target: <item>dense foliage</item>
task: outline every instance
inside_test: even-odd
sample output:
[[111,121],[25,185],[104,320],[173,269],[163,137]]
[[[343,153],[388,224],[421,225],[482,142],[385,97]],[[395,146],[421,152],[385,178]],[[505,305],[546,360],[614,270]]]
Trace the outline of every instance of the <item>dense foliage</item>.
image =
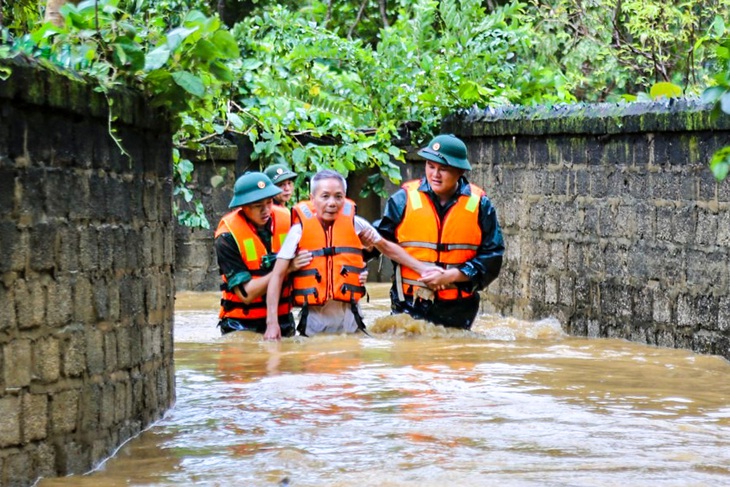
[[[417,121],[422,124],[421,139],[433,132],[444,115],[461,106],[569,100],[571,96],[560,88],[560,75],[533,64],[527,54],[532,43],[529,26],[521,22],[523,13],[519,4],[513,3],[486,15],[479,1],[443,2],[419,1],[414,9],[401,11],[393,25],[380,31],[380,40],[374,50],[362,41],[340,37],[284,8],[274,8],[240,23],[232,30],[242,48],[245,58],[237,85],[234,127],[253,136],[256,154],[263,156],[281,155],[292,162],[298,172],[305,172],[327,166],[345,172],[358,168],[378,166],[392,181],[399,179],[399,171],[393,160],[400,160],[400,150],[393,145],[402,122]],[[336,141],[337,145],[323,145],[316,140],[324,137]]]
[[[662,0],[532,0],[531,4],[463,0],[247,1],[211,0],[88,0],[63,6],[64,26],[43,25],[36,0],[2,3],[2,41],[0,57],[22,54],[33,57],[51,68],[59,66],[94,80],[103,92],[118,84],[137,87],[174,114],[178,129],[175,144],[191,148],[232,135],[249,138],[254,145],[253,158],[266,161],[284,158],[303,177],[326,166],[344,172],[368,168],[379,168],[364,191],[382,191],[383,177],[398,180],[403,142],[420,143],[436,131],[444,115],[463,107],[607,100],[616,98],[653,97],[697,93],[709,83],[719,86],[705,98],[722,101],[730,83],[724,76],[710,77],[719,70],[727,71],[727,52],[714,47],[725,34],[723,19],[728,17],[730,0],[684,0],[680,3]],[[202,209],[185,185],[190,179],[193,164],[174,153],[179,194],[187,206],[178,209],[181,220],[188,224],[207,225]]]
[[[730,33],[722,21],[715,24],[718,40],[713,43],[717,54],[717,73],[714,77],[714,85],[706,89],[702,96],[704,101],[714,103],[714,116],[730,115]],[[730,146],[726,146],[715,153],[710,162],[710,168],[718,181],[725,180],[730,172]]]
[[650,0],[533,0],[532,12],[535,28],[543,40],[538,46],[538,53],[546,65],[557,65],[566,76],[569,88],[580,100],[599,101],[647,91],[656,83],[671,83],[681,86],[686,94],[698,94],[706,84],[713,71],[714,50],[708,44],[717,34],[716,23],[730,15],[730,0],[686,0],[682,1]]

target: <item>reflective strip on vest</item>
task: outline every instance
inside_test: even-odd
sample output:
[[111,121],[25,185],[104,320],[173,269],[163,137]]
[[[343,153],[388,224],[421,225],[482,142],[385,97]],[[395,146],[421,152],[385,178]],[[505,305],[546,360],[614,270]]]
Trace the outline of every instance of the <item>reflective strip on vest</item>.
[[481,198],[481,196],[476,194],[472,194],[466,204],[465,207],[466,210],[473,213],[478,207],[479,202]]
[[413,189],[408,190],[408,194],[411,205],[414,210],[421,209],[422,207],[421,199],[417,188]]
[[245,255],[245,260],[251,262],[258,260],[258,256],[256,251],[255,244],[253,238],[249,238],[245,240],[244,239],[243,243]]

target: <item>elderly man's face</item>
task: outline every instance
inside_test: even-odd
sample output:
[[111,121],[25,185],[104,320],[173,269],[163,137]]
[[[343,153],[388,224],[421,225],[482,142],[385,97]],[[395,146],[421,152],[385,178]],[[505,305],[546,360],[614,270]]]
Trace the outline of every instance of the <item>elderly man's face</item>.
[[329,178],[318,181],[316,191],[313,195],[312,200],[317,216],[322,223],[333,223],[345,202],[345,191],[342,184],[338,179],[333,178]]
[[266,199],[243,206],[242,210],[247,219],[257,226],[262,226],[269,222],[271,216],[273,200],[271,197]]

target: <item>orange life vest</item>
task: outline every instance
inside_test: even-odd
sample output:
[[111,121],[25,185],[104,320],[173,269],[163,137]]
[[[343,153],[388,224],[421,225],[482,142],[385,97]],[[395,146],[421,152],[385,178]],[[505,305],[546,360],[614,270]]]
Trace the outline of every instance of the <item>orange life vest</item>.
[[310,251],[313,257],[309,265],[293,273],[293,303],[299,306],[310,305],[321,305],[331,299],[352,303],[357,302],[366,292],[365,287],[360,285],[359,276],[365,267],[362,251],[363,247],[354,227],[355,203],[347,198],[342,209],[333,223],[326,232],[318,219],[311,201],[303,201],[294,206],[292,214],[292,222],[302,224],[302,236],[298,248]]
[[[457,267],[475,257],[482,238],[482,234],[478,220],[480,199],[484,192],[480,187],[470,184],[471,196],[460,195],[457,201],[448,211],[443,221],[440,220],[433,202],[427,193],[419,191],[420,180],[405,182],[402,187],[406,191],[407,199],[403,220],[396,229],[395,236],[397,241],[403,249],[419,261],[435,264],[445,269]],[[400,299],[412,298],[416,287],[425,287],[419,280],[420,275],[409,267],[396,265],[395,277]],[[436,292],[436,299],[449,301],[474,294],[460,290],[453,285]]]
[[[229,233],[233,236],[243,260],[253,279],[261,278],[270,272],[272,268],[262,269],[262,258],[269,253],[252,225],[247,221],[241,210],[237,209],[226,214],[221,220],[215,234],[216,238],[223,233]],[[243,320],[261,319],[266,317],[266,304],[265,295],[257,298],[253,302],[246,304],[241,301],[235,292],[228,290],[226,285],[227,281],[226,276],[222,275],[223,280],[221,306],[219,318],[233,318]],[[274,253],[278,252],[290,228],[291,221],[288,210],[272,205],[272,212],[273,228],[271,246]],[[278,311],[279,316],[287,314],[291,311],[290,294],[290,287],[285,285],[282,289],[282,295],[279,302]]]

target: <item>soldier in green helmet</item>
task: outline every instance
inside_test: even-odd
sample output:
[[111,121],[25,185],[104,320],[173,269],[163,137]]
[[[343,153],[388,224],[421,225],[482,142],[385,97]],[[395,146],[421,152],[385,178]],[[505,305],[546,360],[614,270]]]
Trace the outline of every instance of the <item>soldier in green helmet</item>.
[[471,167],[464,142],[450,133],[436,136],[417,153],[426,160],[425,178],[407,182],[387,200],[383,217],[374,226],[383,237],[402,246],[410,255],[422,262],[436,264],[432,268],[420,275],[411,268],[395,263],[394,281],[390,292],[392,313],[408,313],[415,318],[450,327],[470,329],[479,308],[479,292],[497,277],[501,269],[504,244],[495,209],[483,190],[467,180],[465,174]]
[[[266,306],[265,293],[277,254],[290,228],[290,216],[287,209],[273,205],[273,198],[282,192],[266,175],[260,172],[249,172],[238,178],[234,187],[234,194],[229,206],[231,211],[222,218],[215,233],[215,247],[222,280],[222,295],[219,326],[223,334],[235,331],[252,331],[263,334],[266,329]],[[283,336],[292,336],[295,330],[288,290],[286,286],[276,312]],[[292,272],[309,263],[312,257],[303,251],[291,260],[286,272]]]
[[294,185],[294,181],[297,177],[297,173],[293,172],[284,162],[278,162],[271,165],[265,169],[264,173],[271,179],[274,184],[282,190],[278,195],[274,196],[274,203],[280,206],[285,206],[291,199],[293,195]]

